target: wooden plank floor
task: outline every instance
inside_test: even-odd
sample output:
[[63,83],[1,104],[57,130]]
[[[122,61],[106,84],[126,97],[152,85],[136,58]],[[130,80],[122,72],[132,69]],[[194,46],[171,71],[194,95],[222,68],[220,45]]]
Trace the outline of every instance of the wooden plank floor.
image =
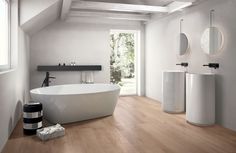
[[66,135],[60,138],[44,142],[42,142],[35,136],[24,136],[22,133],[22,123],[20,122],[15,129],[12,135],[8,141],[2,153],[236,153],[236,132],[231,131],[216,125],[209,127],[197,127],[186,123],[184,114],[173,115],[162,112],[161,109],[160,104],[152,100],[142,97],[132,96],[134,97],[121,97],[119,101],[113,116],[103,118],[84,122],[65,125],[66,131]]

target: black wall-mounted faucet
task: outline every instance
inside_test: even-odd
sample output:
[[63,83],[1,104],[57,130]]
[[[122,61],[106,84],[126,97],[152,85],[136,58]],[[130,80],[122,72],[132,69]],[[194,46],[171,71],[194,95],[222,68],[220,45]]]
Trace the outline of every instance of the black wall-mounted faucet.
[[204,64],[203,66],[205,67],[206,66],[210,68],[218,69],[219,67],[219,63],[210,63],[208,64]]
[[185,67],[188,67],[188,63],[181,63],[179,64],[175,64],[178,65]]
[[57,77],[50,77],[50,73],[48,72],[46,72],[46,76],[41,86],[41,87],[45,87],[49,86],[50,80],[50,79],[54,79]]

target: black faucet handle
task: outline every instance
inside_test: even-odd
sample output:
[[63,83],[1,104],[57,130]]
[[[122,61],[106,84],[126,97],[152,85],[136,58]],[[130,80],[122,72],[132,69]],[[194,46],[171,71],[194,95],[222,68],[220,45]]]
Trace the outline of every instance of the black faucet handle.
[[219,63],[211,63],[208,65],[210,65],[216,69],[219,68]]
[[208,66],[210,68],[218,69],[219,67],[219,63],[208,63],[210,64],[205,64],[202,66]]
[[182,66],[187,67],[188,67],[188,63],[182,63]]
[[55,79],[56,79],[56,77],[50,77],[48,78]]
[[185,67],[188,67],[188,63],[181,63],[179,64],[175,64],[178,65]]

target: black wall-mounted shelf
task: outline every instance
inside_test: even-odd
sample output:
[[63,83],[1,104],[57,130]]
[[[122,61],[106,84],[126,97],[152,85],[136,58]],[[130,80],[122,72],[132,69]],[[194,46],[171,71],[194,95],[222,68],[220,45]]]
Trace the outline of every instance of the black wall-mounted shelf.
[[100,65],[83,65],[67,66],[63,66],[53,65],[55,66],[51,65],[40,65],[37,67],[37,71],[100,71],[102,70],[102,66]]

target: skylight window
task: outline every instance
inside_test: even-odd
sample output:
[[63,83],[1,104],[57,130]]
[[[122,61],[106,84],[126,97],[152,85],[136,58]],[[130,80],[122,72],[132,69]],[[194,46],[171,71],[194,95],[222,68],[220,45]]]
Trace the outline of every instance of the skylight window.
[[0,0],[0,69],[6,69],[10,67],[10,29],[10,9],[9,5],[10,5],[8,0]]

